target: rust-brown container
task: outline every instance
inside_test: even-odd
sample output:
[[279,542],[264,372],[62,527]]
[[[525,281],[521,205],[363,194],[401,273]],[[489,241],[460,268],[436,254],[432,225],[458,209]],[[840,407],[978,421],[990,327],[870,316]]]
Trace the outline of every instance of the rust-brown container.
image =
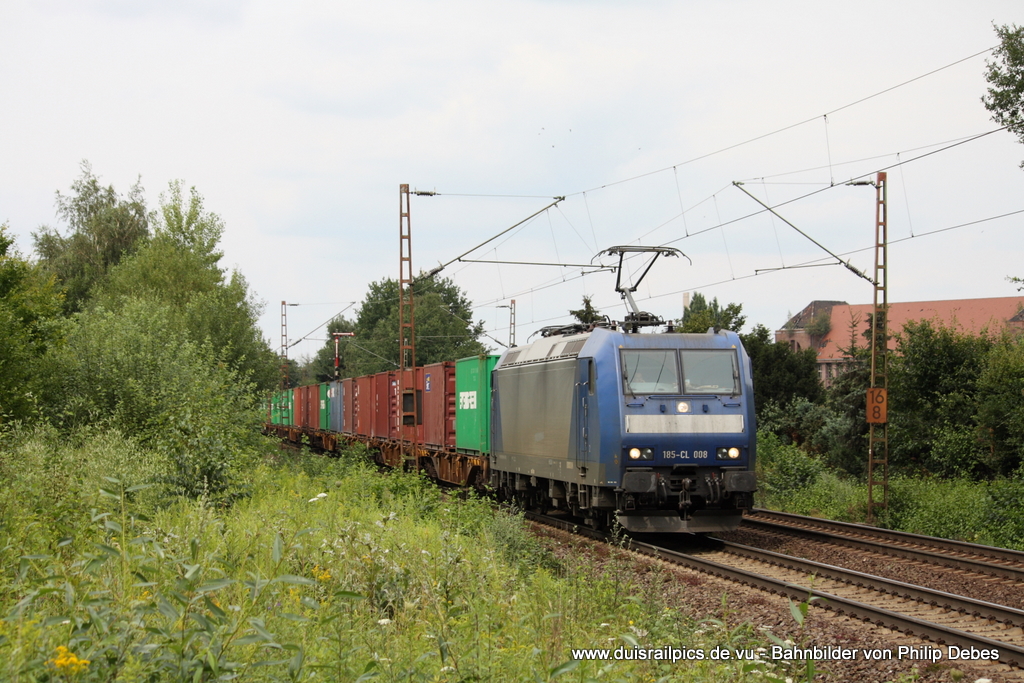
[[374,392],[374,376],[368,375],[355,378],[355,390],[353,403],[354,417],[354,433],[360,436],[367,437],[371,435],[373,422],[375,397]]
[[305,386],[306,394],[306,420],[304,426],[310,429],[318,430],[320,426],[321,409],[320,408],[320,384]]
[[397,382],[394,372],[381,372],[372,376],[374,401],[373,406],[373,414],[370,429],[370,435],[377,438],[387,439],[391,437],[392,421],[391,417],[396,409],[393,403],[397,389]]
[[303,427],[305,424],[305,410],[306,396],[305,387],[295,387],[293,390],[293,421],[294,426]]
[[422,441],[425,445],[442,448],[455,448],[455,407],[456,403],[455,384],[455,363],[450,361],[422,367],[422,399],[421,403]]

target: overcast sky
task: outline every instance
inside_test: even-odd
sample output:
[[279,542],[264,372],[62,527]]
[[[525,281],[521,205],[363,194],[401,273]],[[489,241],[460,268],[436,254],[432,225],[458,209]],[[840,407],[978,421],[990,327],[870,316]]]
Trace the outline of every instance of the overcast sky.
[[[43,224],[56,226],[54,192],[68,192],[83,160],[123,194],[140,175],[151,208],[173,178],[195,186],[226,223],[224,266],[240,269],[266,307],[261,323],[272,348],[280,347],[280,301],[289,301],[289,337],[298,339],[365,294],[369,282],[399,275],[399,184],[441,194],[411,198],[414,269],[444,263],[564,196],[564,202],[468,257],[486,260],[590,264],[598,251],[619,244],[672,245],[692,258],[659,261],[635,294],[642,308],[665,317],[680,317],[686,291],[742,304],[749,323],[776,329],[814,298],[870,303],[872,285],[840,266],[796,267],[836,261],[732,184],[736,181],[812,238],[867,272],[873,267],[875,189],[844,184],[888,168],[890,301],[1015,296],[1007,275],[1024,276],[1024,214],[984,220],[1024,209],[1024,147],[1007,131],[967,140],[997,128],[982,105],[986,51],[997,43],[992,24],[1024,24],[1021,0],[960,2],[583,2],[268,2],[105,0],[2,0],[0,12],[0,222],[8,222],[23,253],[31,252],[31,232]],[[566,322],[585,294],[614,319],[625,312],[610,271],[581,276],[581,268],[455,263],[443,272],[464,289],[493,337],[507,341],[509,299],[517,299],[517,342],[544,325]],[[314,353],[320,341],[292,347],[292,358]]]

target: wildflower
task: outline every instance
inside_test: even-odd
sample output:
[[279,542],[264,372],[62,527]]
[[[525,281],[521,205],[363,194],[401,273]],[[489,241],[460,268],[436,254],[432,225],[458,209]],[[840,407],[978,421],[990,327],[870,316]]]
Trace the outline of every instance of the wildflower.
[[317,563],[314,567],[311,573],[316,580],[320,582],[324,582],[329,581],[332,577],[331,573],[326,568],[322,568]]
[[91,660],[80,659],[65,646],[58,646],[56,655],[53,659],[47,660],[46,664],[51,666],[61,673],[74,674],[84,671],[88,666]]
[[392,623],[392,620],[387,618],[382,618],[377,621],[378,624],[384,626],[388,625]]

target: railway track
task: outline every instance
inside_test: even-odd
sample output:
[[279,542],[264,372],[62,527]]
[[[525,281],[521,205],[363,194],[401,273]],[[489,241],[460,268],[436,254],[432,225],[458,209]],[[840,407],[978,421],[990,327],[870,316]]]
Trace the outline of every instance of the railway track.
[[[791,598],[799,602],[817,597],[814,605],[948,647],[995,653],[994,659],[1018,669],[1024,667],[1024,611],[854,571],[716,539],[702,548],[681,550],[630,539],[628,549],[638,553]],[[529,519],[605,541],[603,534],[583,529],[567,520],[528,514]]]
[[741,528],[796,535],[813,540],[859,549],[914,561],[950,567],[977,574],[998,577],[1015,582],[1024,582],[1024,552],[894,531],[863,525],[840,522],[758,509],[755,514],[744,518]]

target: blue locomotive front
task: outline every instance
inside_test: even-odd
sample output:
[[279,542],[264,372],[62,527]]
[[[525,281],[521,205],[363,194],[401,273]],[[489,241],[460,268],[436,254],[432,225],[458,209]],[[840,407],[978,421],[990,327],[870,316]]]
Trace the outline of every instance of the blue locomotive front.
[[737,335],[732,332],[636,334],[598,327],[588,332],[554,333],[526,346],[508,350],[499,361],[493,376],[491,485],[528,506],[565,509],[597,527],[616,522],[631,532],[710,532],[736,529],[744,510],[752,507],[755,488],[755,426],[750,364]]

